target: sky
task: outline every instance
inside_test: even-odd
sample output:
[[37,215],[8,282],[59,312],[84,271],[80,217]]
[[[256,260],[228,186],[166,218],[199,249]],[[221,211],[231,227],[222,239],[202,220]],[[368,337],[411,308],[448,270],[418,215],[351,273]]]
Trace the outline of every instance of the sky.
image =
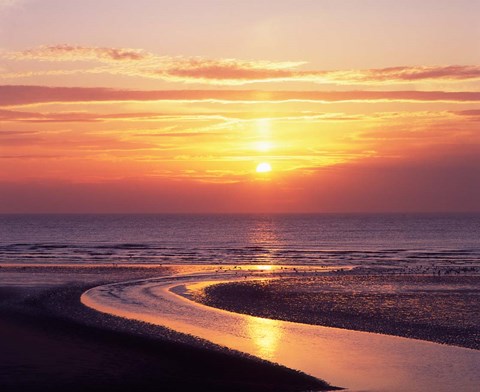
[[480,1],[300,0],[225,0],[127,1],[99,0],[0,0],[0,213],[84,213],[187,212],[204,213],[295,212],[480,212]]

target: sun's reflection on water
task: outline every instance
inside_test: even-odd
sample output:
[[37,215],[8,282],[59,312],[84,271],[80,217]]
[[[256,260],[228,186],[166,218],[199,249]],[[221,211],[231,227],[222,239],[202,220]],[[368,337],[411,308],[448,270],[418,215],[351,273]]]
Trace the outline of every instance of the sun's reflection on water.
[[256,249],[254,261],[263,265],[276,264],[278,260],[275,256],[278,250],[283,244],[281,240],[278,236],[278,228],[275,220],[271,217],[260,217],[255,222],[254,226],[251,229],[249,235],[249,244]]
[[248,335],[254,343],[258,350],[258,355],[261,357],[271,359],[275,358],[275,355],[282,336],[282,332],[281,328],[276,320],[256,317],[249,317],[248,320],[247,329]]

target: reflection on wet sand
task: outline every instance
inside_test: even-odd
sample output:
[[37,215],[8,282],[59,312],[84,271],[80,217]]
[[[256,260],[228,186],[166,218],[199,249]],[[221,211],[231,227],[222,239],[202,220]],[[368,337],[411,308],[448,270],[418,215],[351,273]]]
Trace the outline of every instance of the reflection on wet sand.
[[[89,290],[82,297],[83,303],[99,311],[158,324],[208,340],[214,343],[270,360],[324,379],[332,384],[358,390],[390,392],[417,392],[431,390],[438,392],[461,391],[475,391],[480,382],[480,351],[390,336],[265,319],[233,313],[199,304],[172,292],[183,293],[198,282],[213,282],[219,277],[214,274],[179,276],[103,286]],[[224,272],[220,278],[224,281],[235,277]]]
[[247,330],[250,337],[258,349],[258,354],[263,358],[271,360],[275,360],[275,356],[278,346],[281,342],[282,334],[282,330],[279,326],[277,320],[255,317],[249,317],[247,320]]

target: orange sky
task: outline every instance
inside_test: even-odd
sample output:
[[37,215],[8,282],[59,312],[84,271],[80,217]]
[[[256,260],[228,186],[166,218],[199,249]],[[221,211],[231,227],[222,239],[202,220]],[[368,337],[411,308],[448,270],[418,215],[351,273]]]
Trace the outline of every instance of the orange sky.
[[[81,1],[0,1],[0,212],[297,212],[480,211],[480,29],[473,16],[480,14],[479,1],[404,1],[401,8],[394,1],[215,1],[137,2]],[[270,164],[271,172],[256,173],[261,162]]]

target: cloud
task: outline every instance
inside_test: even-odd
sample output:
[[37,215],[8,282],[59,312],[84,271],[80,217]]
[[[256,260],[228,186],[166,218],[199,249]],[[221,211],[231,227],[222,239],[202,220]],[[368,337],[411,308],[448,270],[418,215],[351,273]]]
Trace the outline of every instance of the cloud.
[[[4,148],[7,147],[12,149],[7,156],[11,158],[15,157],[21,157],[25,155],[21,148],[30,146],[38,149],[59,150],[64,153],[69,152],[64,158],[74,159],[80,156],[84,159],[92,159],[92,155],[98,153],[115,155],[115,152],[134,151],[143,151],[154,149],[157,151],[164,147],[161,145],[133,139],[130,140],[115,136],[105,135],[87,138],[84,134],[68,131],[60,132],[54,135],[39,131],[30,133],[11,133],[4,135],[0,134],[0,146]],[[18,147],[19,154],[13,154],[13,147]]]
[[304,62],[279,62],[257,61],[248,61],[233,59],[219,59],[215,60],[200,58],[172,58],[166,67],[152,70],[150,75],[148,72],[145,76],[156,77],[167,80],[180,82],[203,83],[234,85],[239,85],[258,82],[293,81],[300,78],[300,72],[294,69]]
[[341,71],[331,71],[327,73],[327,79],[341,83],[380,83],[384,82],[393,83],[413,82],[422,81],[439,81],[443,82],[448,81],[476,80],[480,79],[480,66],[452,65],[454,66],[413,66],[393,67],[376,69]]
[[90,73],[107,73],[161,79],[171,81],[222,84],[239,84],[282,79],[288,80],[294,76],[294,69],[304,62],[287,62],[253,61],[230,59],[208,59],[200,57],[160,56],[141,50],[133,49],[79,46],[75,45],[62,44],[60,45],[43,46],[22,51],[4,53],[3,57],[10,60],[28,60],[61,62],[92,61],[109,65],[90,69],[76,70],[54,70],[31,72],[11,73],[0,75],[4,78],[13,78],[44,75],[57,75],[81,72]]
[[[307,121],[311,122],[320,121],[356,121],[372,117],[364,115],[350,115],[343,113],[321,112],[310,112],[306,113],[290,112],[275,113],[269,112],[240,112],[236,111],[230,112],[216,112],[215,114],[203,112],[191,112],[187,113],[175,112],[132,112],[110,113],[100,113],[80,111],[76,112],[38,112],[0,109],[0,120],[14,122],[99,122],[113,120],[125,120],[168,121],[166,122],[177,121],[242,121],[249,122],[264,119],[282,121]],[[397,117],[398,113],[376,113],[372,118]]]
[[43,75],[58,75],[78,72],[89,73],[106,73],[165,80],[174,82],[211,84],[216,85],[240,85],[263,82],[302,82],[347,84],[400,84],[425,81],[430,82],[451,82],[480,80],[480,66],[470,65],[426,66],[403,66],[374,69],[346,70],[305,70],[298,68],[307,64],[302,61],[292,61],[276,62],[260,60],[225,59],[211,59],[200,57],[161,56],[138,49],[122,48],[92,47],[65,44],[44,46],[22,51],[4,53],[2,57],[12,60],[27,60],[64,62],[87,61],[104,64],[90,69],[74,70],[54,70],[0,74],[2,78],[14,78]]
[[25,86],[5,85],[0,87],[0,106],[9,106],[57,102],[89,102],[112,101],[209,101],[254,103],[263,102],[301,101],[310,102],[339,102],[392,101],[434,102],[440,101],[451,102],[480,102],[480,92],[411,91],[267,91],[245,90],[131,90],[100,88]]
[[29,60],[52,61],[95,61],[106,62],[129,61],[135,61],[146,60],[152,57],[152,55],[141,50],[133,49],[94,47],[88,47],[64,44],[59,45],[43,46],[18,52],[9,52],[3,55],[5,58],[13,60]]
[[227,60],[214,61],[210,60],[197,60],[186,63],[180,62],[174,67],[164,70],[155,71],[154,74],[166,80],[186,82],[222,84],[230,85],[263,82],[276,82],[280,81],[346,84],[394,84],[424,81],[433,81],[450,82],[480,79],[480,66],[419,66],[358,70],[308,71],[296,70],[291,67],[287,68],[265,67],[258,63],[252,63]]
[[173,117],[172,115],[167,115],[160,113],[149,113],[151,112],[137,113],[133,112],[129,113],[118,113],[104,114],[98,113],[76,112],[47,113],[7,110],[0,109],[0,120],[7,121],[30,122],[40,123],[45,122],[96,122],[108,120],[148,119],[153,118],[157,119],[160,117]]
[[460,116],[464,116],[474,118],[480,118],[480,109],[474,109],[470,110],[454,111],[452,113]]

